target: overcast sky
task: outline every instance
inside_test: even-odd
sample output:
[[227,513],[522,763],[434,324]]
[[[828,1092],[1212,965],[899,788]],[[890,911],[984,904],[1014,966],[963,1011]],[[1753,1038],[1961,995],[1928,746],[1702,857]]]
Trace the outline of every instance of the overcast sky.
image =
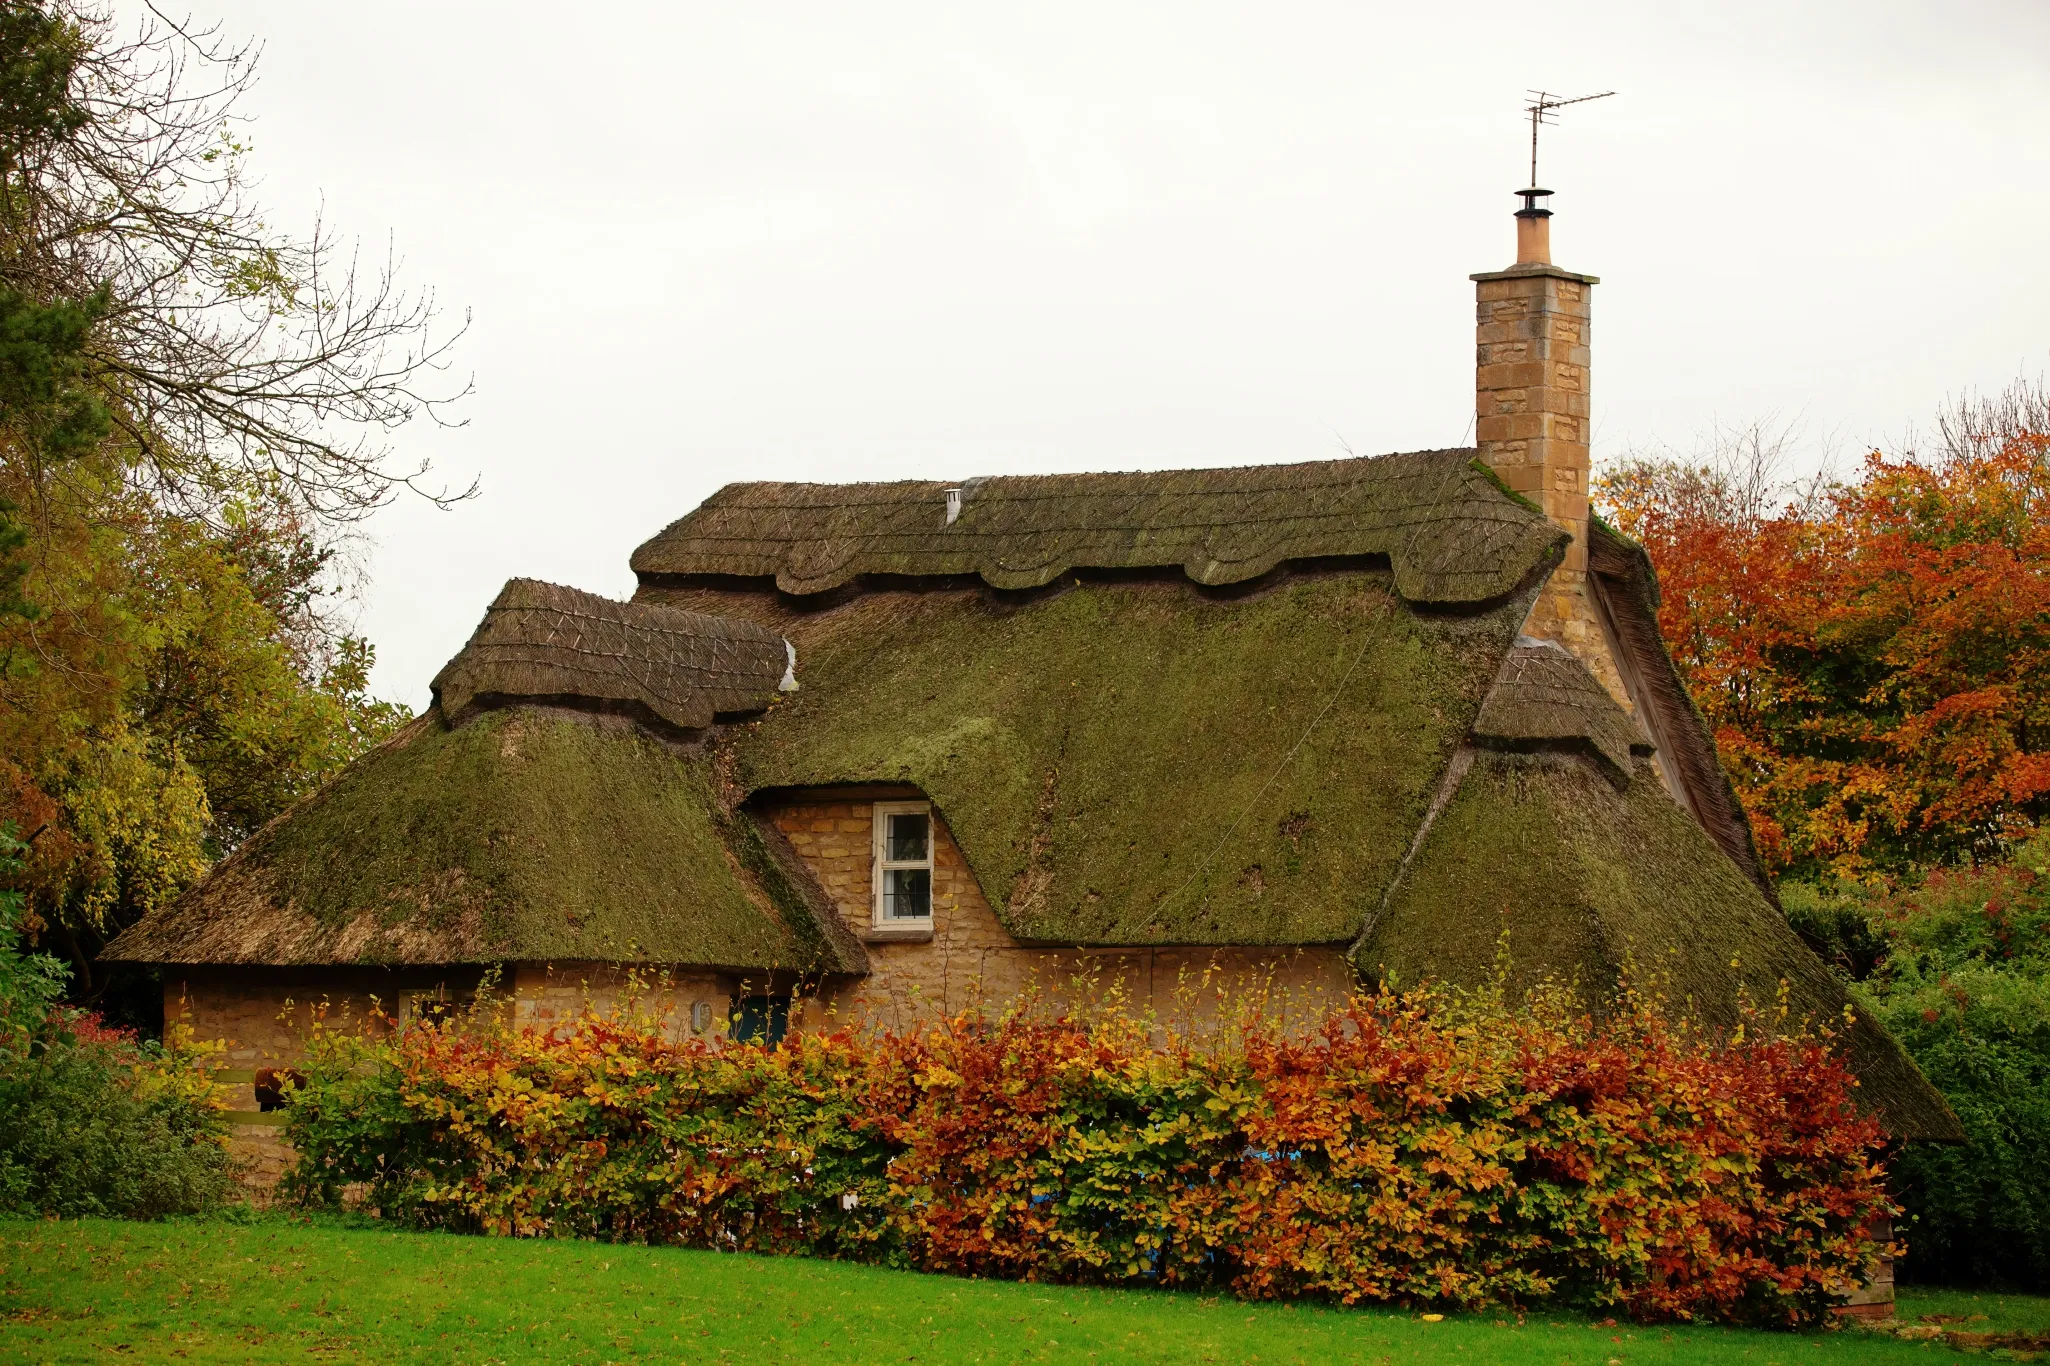
[[477,384],[460,430],[405,429],[398,450],[484,492],[451,513],[402,503],[371,523],[360,623],[379,651],[378,691],[417,705],[506,576],[531,575],[625,597],[630,550],[728,480],[840,480],[1294,461],[1461,444],[1472,414],[1472,273],[1511,262],[1513,189],[1526,181],[1525,87],[1618,95],[1567,113],[1540,152],[1560,265],[1594,274],[1596,456],[1689,443],[1715,421],[1799,418],[1809,444],[1887,442],[1951,395],[2050,367],[2050,4],[2042,0],[1459,4],[779,3],[556,5],[200,0],[193,14],[262,41],[254,159],[275,224],[305,224],[320,206],[345,233],[398,246],[408,280],[475,318],[458,359]]

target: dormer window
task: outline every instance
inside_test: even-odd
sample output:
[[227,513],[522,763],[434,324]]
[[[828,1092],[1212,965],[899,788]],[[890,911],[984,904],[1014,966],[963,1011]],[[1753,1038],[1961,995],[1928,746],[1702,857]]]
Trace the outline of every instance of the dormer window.
[[933,836],[930,804],[922,801],[876,802],[873,809],[874,887],[874,924],[877,929],[930,928],[933,857]]

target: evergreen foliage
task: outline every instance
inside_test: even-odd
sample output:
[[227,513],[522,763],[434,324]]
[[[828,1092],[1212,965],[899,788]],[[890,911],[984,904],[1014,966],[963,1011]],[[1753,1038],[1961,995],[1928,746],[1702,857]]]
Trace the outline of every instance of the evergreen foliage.
[[1864,976],[1861,993],[1875,1014],[1950,1101],[1969,1138],[1964,1145],[1909,1145],[1895,1161],[1897,1193],[1905,1209],[1903,1275],[1932,1281],[2050,1288],[2050,836],[2038,836],[2019,850],[2013,863],[1974,870],[1940,871],[1902,890],[1854,884],[1787,885],[1785,903],[1796,925],[1820,943],[1846,973]]
[[[225,1126],[212,1083],[202,1066],[211,1060],[175,1035],[168,1047],[104,1027],[97,1016],[58,1005],[67,974],[50,956],[23,953],[18,945],[22,896],[0,891],[0,1214],[156,1216],[199,1211],[225,1202],[233,1188],[231,1165],[224,1146]],[[18,871],[22,848],[9,834],[0,830],[0,871]]]

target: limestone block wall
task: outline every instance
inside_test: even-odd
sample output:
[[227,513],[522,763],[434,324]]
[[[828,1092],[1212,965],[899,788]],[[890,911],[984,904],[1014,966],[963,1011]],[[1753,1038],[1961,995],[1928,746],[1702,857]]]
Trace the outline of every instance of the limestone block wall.
[[876,800],[901,800],[917,793],[861,789],[856,794],[801,793],[769,803],[766,813],[818,879],[850,930],[866,941],[872,969],[868,978],[825,986],[820,1002],[828,1019],[902,1030],[922,1020],[980,1005],[995,1009],[1031,993],[1057,1006],[1120,998],[1129,1006],[1174,1021],[1198,1025],[1254,996],[1276,1014],[1309,1021],[1350,994],[1356,981],[1341,947],[1069,949],[1022,945],[1002,927],[940,812],[934,812],[933,926],[929,939],[879,935],[873,928],[873,805]]
[[511,969],[510,1002],[515,1023],[545,1027],[572,1021],[588,1009],[604,1015],[628,1009],[659,1019],[665,1033],[675,1041],[698,1038],[711,1042],[724,1037],[734,999],[747,985],[732,975],[669,969],[656,965],[629,968],[616,963],[518,964]]
[[[289,1067],[301,1058],[315,1017],[341,1028],[380,1030],[385,1018],[404,1019],[424,1001],[472,999],[485,972],[477,966],[444,969],[313,968],[290,970],[254,968],[167,969],[165,989],[165,1022],[189,1026],[197,1040],[226,1042],[220,1065],[229,1084],[232,1109],[255,1110],[251,1076],[256,1068]],[[673,1038],[723,1036],[734,997],[744,985],[733,976],[648,965],[629,969],[612,963],[511,964],[497,983],[516,1022],[545,1026],[574,1019],[588,1006],[603,1014],[631,1004],[660,1018]]]
[[1572,535],[1563,560],[1541,591],[1523,628],[1526,634],[1555,641],[1576,655],[1627,711],[1637,712],[1588,586],[1588,550],[1591,395],[1590,390],[1591,290],[1596,278],[1533,263],[1474,276],[1477,286],[1476,438],[1481,457],[1508,487],[1536,503],[1553,523]]
[[[479,971],[459,968],[451,974],[419,969],[287,969],[252,967],[173,967],[165,968],[164,1001],[166,1028],[184,1024],[198,1041],[226,1044],[216,1068],[230,1111],[254,1122],[260,1110],[253,1083],[257,1069],[290,1067],[303,1056],[307,1037],[317,1017],[338,1028],[380,1030],[384,1015],[399,1015],[414,995],[472,991]],[[273,1140],[262,1133],[244,1133],[238,1128],[238,1138],[267,1153]]]
[[[183,968],[172,966],[165,969],[165,1018],[167,1027],[181,1023],[190,1027],[197,1039],[225,1041],[222,1067],[238,1070],[290,1065],[303,1054],[304,1040],[317,1014],[339,1025],[352,1021],[373,1028],[379,1012],[396,1014],[406,993],[434,990],[448,980],[445,974],[346,968],[293,970],[257,968]],[[457,975],[455,989],[472,990],[477,973],[473,968]]]
[[[278,1125],[266,1122],[234,1123],[229,1131],[228,1152],[236,1167],[237,1179],[252,1200],[260,1206],[268,1204],[279,1181],[295,1161],[295,1149],[283,1139]],[[257,1117],[265,1121],[277,1119],[276,1114]]]

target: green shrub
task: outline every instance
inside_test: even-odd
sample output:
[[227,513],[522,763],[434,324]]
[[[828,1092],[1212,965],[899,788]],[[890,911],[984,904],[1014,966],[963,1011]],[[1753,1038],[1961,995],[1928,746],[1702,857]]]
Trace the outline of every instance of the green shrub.
[[235,1189],[221,1112],[213,1103],[210,1084],[182,1051],[116,1036],[95,1028],[90,1017],[67,1019],[54,1016],[27,1047],[0,1052],[0,1211],[48,1215],[150,1217],[201,1211],[226,1201]]
[[[20,894],[0,891],[0,1213],[150,1217],[202,1211],[227,1199],[234,1187],[223,1116],[213,1084],[203,1068],[207,1053],[174,1034],[169,1047],[103,1025],[97,1016],[57,1005],[66,977],[63,965],[46,955],[26,954],[19,947]],[[20,845],[0,829],[0,877],[19,865]]]
[[1962,970],[1880,998],[1879,1016],[1951,1102],[1970,1139],[1968,1146],[1912,1144],[1896,1159],[1897,1196],[1908,1216],[1901,1227],[1909,1250],[1900,1270],[1904,1278],[1947,1283],[2008,1285],[2037,1292],[2050,1289],[2050,978],[1982,968]]
[[1899,1269],[1903,1279],[1958,1284],[1999,1284],[2039,1291],[2050,1289],[2050,875],[2050,836],[2040,836],[2020,848],[2011,863],[1967,870],[1937,870],[1906,891],[1853,885],[1782,888],[1790,919],[1855,979],[1864,966],[1860,997],[1950,1101],[1970,1140],[1964,1145],[1910,1144],[1894,1161],[1895,1195],[1906,1211],[1898,1229],[1907,1247]]

